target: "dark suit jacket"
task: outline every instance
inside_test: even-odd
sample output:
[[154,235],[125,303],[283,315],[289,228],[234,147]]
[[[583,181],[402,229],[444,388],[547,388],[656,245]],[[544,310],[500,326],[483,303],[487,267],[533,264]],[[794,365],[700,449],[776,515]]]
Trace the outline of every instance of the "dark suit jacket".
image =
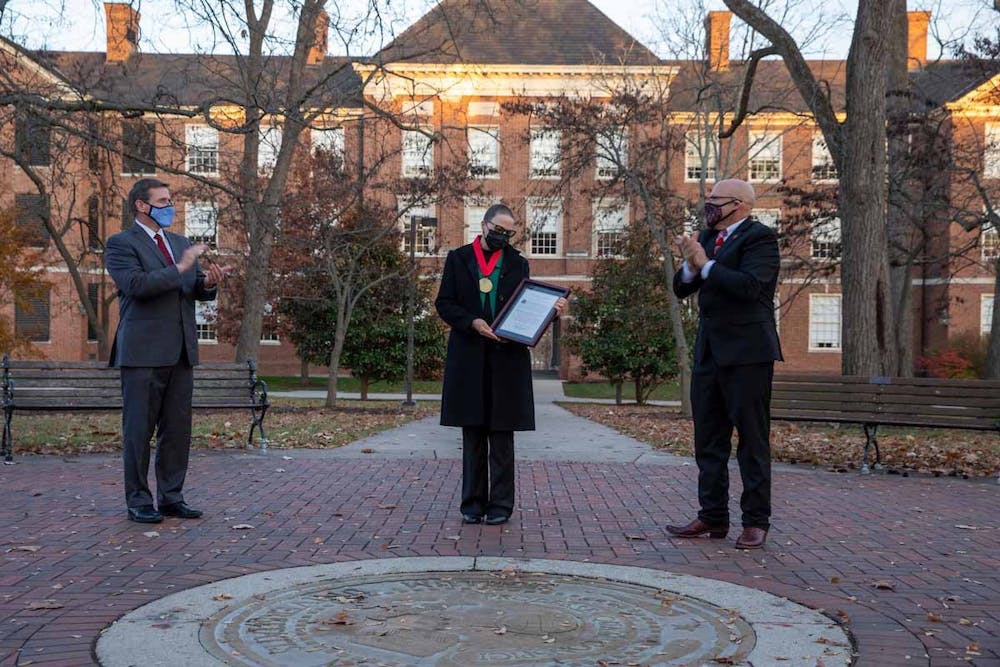
[[[182,275],[175,266],[168,265],[154,242],[136,222],[132,227],[110,237],[106,242],[105,265],[118,289],[120,319],[111,353],[110,366],[164,367],[176,364],[181,356],[182,347],[186,349],[188,361],[193,365],[198,364],[198,346],[195,317],[195,300],[210,301],[217,297],[217,286],[207,290],[204,285],[205,275],[197,265]],[[176,261],[191,244],[186,237],[162,230]]]
[[[783,360],[774,317],[774,297],[780,265],[779,250],[775,231],[748,217],[724,243],[706,280],[698,274],[692,283],[683,283],[681,269],[674,275],[673,286],[675,294],[682,299],[698,291],[699,325],[694,354],[695,364],[703,362],[709,353],[720,367]],[[717,234],[711,230],[704,230],[698,239],[709,255]]]
[[[473,247],[469,244],[449,252],[435,304],[440,317],[451,327],[449,337],[442,396],[441,424],[447,426],[487,426],[493,430],[533,430],[535,426],[530,354],[527,347],[515,342],[496,343],[483,337],[471,328],[473,320],[479,318],[492,322],[483,309],[478,287],[479,271]],[[498,287],[497,310],[501,310],[523,279],[529,277],[528,261],[516,250],[508,245],[504,251]],[[492,395],[491,418],[487,424],[485,417],[484,373],[489,362]],[[488,346],[492,354],[487,355]]]

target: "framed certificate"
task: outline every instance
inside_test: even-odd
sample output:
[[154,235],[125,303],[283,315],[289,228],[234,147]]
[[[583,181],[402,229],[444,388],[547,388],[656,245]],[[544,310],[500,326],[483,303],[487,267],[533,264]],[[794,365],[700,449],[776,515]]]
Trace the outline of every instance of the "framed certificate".
[[493,331],[498,337],[534,347],[542,336],[555,316],[554,306],[557,300],[567,296],[570,289],[527,278],[522,281],[511,298],[499,314],[492,326]]

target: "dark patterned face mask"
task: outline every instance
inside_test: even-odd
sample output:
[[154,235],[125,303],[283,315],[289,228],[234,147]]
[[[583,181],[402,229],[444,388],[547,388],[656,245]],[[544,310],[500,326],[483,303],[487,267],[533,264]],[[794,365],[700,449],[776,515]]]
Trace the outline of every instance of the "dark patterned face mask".
[[723,215],[723,208],[727,205],[734,202],[739,202],[739,199],[734,198],[726,202],[719,204],[708,202],[704,203],[704,222],[707,229],[712,229],[735,212],[736,208],[728,214]]
[[488,248],[493,251],[500,250],[508,244],[508,235],[505,234],[496,230],[492,230],[488,232],[485,240]]

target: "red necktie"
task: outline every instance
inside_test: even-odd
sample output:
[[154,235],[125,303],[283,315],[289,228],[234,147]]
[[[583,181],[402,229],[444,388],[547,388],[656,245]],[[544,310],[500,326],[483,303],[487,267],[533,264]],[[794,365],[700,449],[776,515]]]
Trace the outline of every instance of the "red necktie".
[[160,233],[156,233],[154,236],[156,243],[168,266],[174,265],[174,262],[170,254]]
[[717,255],[718,251],[722,246],[725,240],[728,230],[723,229],[716,238],[714,243],[713,256]]

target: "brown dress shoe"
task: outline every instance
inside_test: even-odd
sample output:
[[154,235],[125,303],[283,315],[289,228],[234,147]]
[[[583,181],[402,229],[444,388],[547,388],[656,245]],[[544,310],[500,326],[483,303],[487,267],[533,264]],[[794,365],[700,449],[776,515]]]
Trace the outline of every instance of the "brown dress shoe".
[[674,526],[670,525],[666,526],[666,530],[673,535],[678,537],[691,538],[698,537],[708,533],[711,538],[718,539],[725,538],[729,530],[729,526],[725,524],[710,524],[698,519],[696,519],[686,525],[682,526]]
[[736,549],[758,549],[763,547],[765,543],[768,530],[760,527],[744,527],[742,532],[735,545]]

